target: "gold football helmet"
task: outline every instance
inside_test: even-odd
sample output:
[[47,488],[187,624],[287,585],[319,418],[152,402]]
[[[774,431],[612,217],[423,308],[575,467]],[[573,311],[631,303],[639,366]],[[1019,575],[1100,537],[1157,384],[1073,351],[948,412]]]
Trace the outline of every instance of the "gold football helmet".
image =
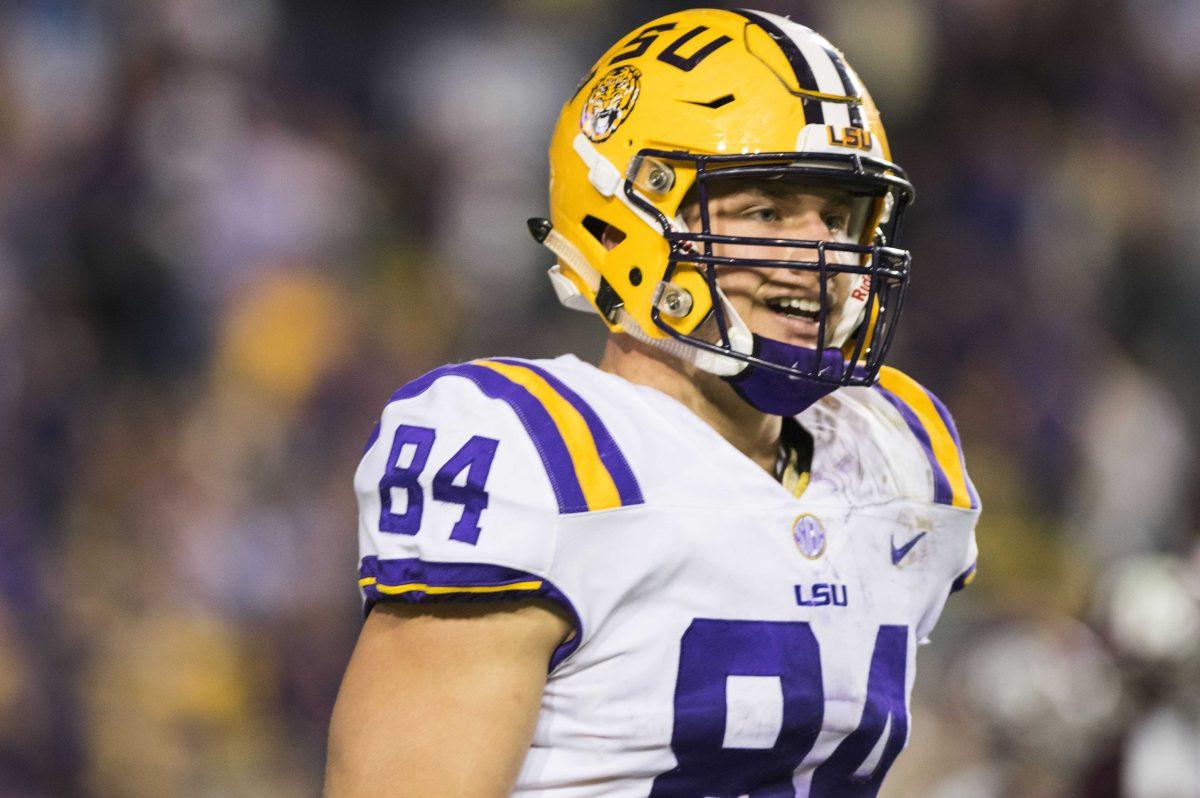
[[[732,377],[750,366],[833,386],[873,382],[892,337],[908,281],[910,253],[895,246],[900,218],[915,193],[904,172],[891,162],[886,136],[873,101],[842,55],[820,35],[785,18],[761,12],[699,9],[670,14],[640,27],[603,54],[562,109],[550,146],[550,219],[530,219],[530,231],[558,256],[549,273],[559,298],[567,307],[599,313],[611,330],[626,332],[721,376]],[[859,233],[848,243],[721,236],[709,229],[707,204],[712,182],[737,178],[772,179],[833,184],[867,200]],[[716,270],[721,266],[801,269],[818,273],[822,296],[816,358],[798,358],[766,353],[720,293]],[[779,259],[716,256],[713,244],[778,247]],[[699,229],[688,229],[680,213],[685,201],[699,203]],[[838,308],[826,303],[826,285],[842,283]],[[830,350],[837,350],[838,368],[828,369]]]

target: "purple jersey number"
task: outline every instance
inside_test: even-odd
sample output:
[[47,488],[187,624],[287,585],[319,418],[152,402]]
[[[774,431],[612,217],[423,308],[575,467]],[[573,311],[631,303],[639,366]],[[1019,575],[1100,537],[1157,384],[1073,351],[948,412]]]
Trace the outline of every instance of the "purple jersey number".
[[[420,476],[427,464],[436,436],[432,428],[404,425],[398,425],[389,454],[388,469],[379,482],[381,507],[379,527],[381,531],[397,534],[415,535],[420,530],[424,505],[424,491],[420,483]],[[432,482],[432,492],[434,500],[463,506],[463,510],[449,537],[472,545],[476,544],[480,533],[479,520],[481,513],[489,505],[485,485],[498,444],[497,440],[473,435],[436,473]],[[393,491],[402,488],[406,494],[406,508],[401,514],[393,511]],[[400,464],[409,447],[413,450],[405,465]],[[462,486],[454,483],[465,470],[466,476]]]
[[[905,745],[908,729],[908,718],[905,693],[908,627],[900,625],[882,625],[878,631],[868,677],[867,698],[859,725],[814,772],[810,794],[810,798],[874,798],[888,770]],[[868,767],[868,758],[882,741],[883,747],[878,762]]]
[[[815,741],[823,723],[824,697],[818,644],[808,623],[695,619],[682,637],[679,671],[675,692],[672,746],[678,765],[655,779],[651,797],[688,796],[734,797],[749,794],[755,798],[793,795],[791,776]],[[728,676],[778,677],[783,699],[782,727],[773,748],[723,748],[726,726],[726,688]]]
[[[484,488],[498,444],[497,440],[474,435],[437,473],[432,482],[434,500],[463,505],[464,510],[451,531],[450,538],[475,545],[480,534],[479,520],[481,513],[488,505],[488,495]],[[465,485],[454,485],[455,480],[465,469],[466,473]]]
[[[679,670],[675,693],[672,746],[678,765],[655,779],[650,796],[656,798],[707,796],[714,798],[794,798],[793,774],[812,748],[822,727],[825,703],[819,645],[808,623],[695,619],[682,637]],[[874,798],[890,765],[904,745],[908,727],[905,688],[908,628],[886,625],[879,628],[869,672],[866,703],[858,728],[844,739],[830,757],[815,770],[809,798]],[[725,747],[728,678],[732,676],[774,677],[779,680],[783,708],[781,728],[771,748]],[[877,764],[864,767],[886,730],[888,735]]]
[[[424,503],[423,491],[418,479],[428,460],[435,437],[434,429],[403,424],[398,426],[390,450],[388,468],[379,482],[381,509],[379,526],[382,531],[398,534],[415,535],[420,529]],[[406,507],[403,513],[393,513],[393,493],[394,489],[403,489],[406,494]],[[400,465],[400,460],[411,446],[412,452],[407,465]]]

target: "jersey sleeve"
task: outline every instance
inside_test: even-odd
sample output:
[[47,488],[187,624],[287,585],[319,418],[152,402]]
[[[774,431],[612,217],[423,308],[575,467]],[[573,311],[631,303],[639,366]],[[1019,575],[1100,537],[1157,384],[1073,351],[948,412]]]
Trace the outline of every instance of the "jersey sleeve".
[[[590,412],[571,391],[541,369],[516,361],[488,360],[439,368],[404,387],[387,403],[354,478],[359,510],[359,582],[366,614],[379,602],[497,601],[541,598],[559,604],[576,623],[575,644],[582,635],[575,597],[566,595],[554,582],[553,567],[562,516],[620,506],[642,498],[631,494],[595,428]],[[555,654],[554,665],[571,652],[569,646]]]
[[877,390],[899,414],[921,454],[913,459],[928,466],[928,481],[924,498],[931,504],[955,509],[959,512],[946,514],[946,534],[955,535],[959,540],[949,542],[956,553],[951,559],[950,566],[953,571],[950,584],[950,592],[958,591],[971,583],[976,573],[978,551],[975,536],[975,527],[981,508],[979,496],[968,474],[961,439],[949,410],[935,395],[910,377],[895,369],[884,367],[880,372]]

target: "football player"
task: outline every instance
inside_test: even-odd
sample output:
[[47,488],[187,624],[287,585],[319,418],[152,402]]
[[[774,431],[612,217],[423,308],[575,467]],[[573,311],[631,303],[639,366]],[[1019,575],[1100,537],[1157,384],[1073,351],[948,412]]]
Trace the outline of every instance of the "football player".
[[927,637],[949,594],[973,575],[978,506],[950,415],[931,392],[883,364],[908,283],[910,258],[896,237],[914,189],[891,157],[876,107],[844,57],[817,33],[782,17],[748,11],[688,10],[645,24],[606,51],[566,103],[551,142],[550,220],[531,220],[531,230],[558,258],[549,275],[563,304],[597,314],[609,329],[608,347],[598,368],[568,355],[544,362],[496,357],[440,368],[399,389],[387,406],[354,480],[361,509],[359,582],[367,616],[333,712],[327,779],[329,796],[873,796],[907,739],[916,645]]

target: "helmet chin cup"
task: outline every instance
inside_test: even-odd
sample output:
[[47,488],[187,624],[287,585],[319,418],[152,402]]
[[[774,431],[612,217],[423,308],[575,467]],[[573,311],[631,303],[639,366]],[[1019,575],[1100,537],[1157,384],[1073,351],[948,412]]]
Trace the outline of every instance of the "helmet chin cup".
[[776,340],[753,335],[753,355],[761,361],[788,369],[796,369],[817,374],[830,381],[824,382],[790,375],[785,372],[754,364],[748,366],[735,376],[724,378],[741,398],[760,412],[782,416],[797,415],[822,398],[837,389],[847,364],[838,349],[827,349],[820,353],[815,349],[791,345]]

